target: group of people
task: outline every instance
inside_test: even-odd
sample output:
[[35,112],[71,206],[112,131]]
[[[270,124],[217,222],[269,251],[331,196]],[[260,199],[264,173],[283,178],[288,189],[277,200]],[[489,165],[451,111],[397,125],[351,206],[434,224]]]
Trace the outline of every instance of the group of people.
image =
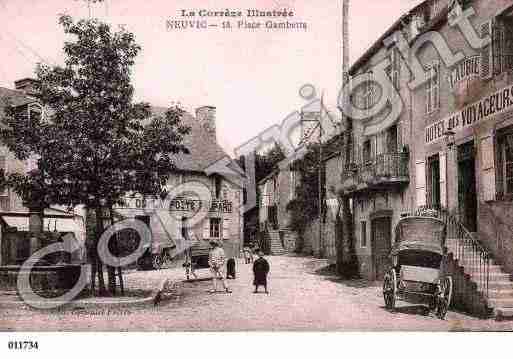
[[[232,292],[228,286],[223,272],[226,259],[225,253],[222,247],[215,241],[210,241],[211,248],[209,255],[209,262],[210,269],[213,275],[213,289],[209,292],[213,293],[217,292],[218,280],[221,280],[225,292],[230,293]],[[264,286],[265,293],[268,293],[267,278],[270,268],[268,261],[264,258],[264,254],[262,250],[258,249],[256,252],[259,258],[253,262],[253,271],[254,277],[253,284],[255,287],[254,293],[257,293],[260,286]],[[228,260],[227,267],[227,274],[226,278],[230,278],[235,279],[235,260],[232,258]],[[252,252],[250,257],[246,258],[246,254],[244,255],[246,264],[247,264],[253,261]]]

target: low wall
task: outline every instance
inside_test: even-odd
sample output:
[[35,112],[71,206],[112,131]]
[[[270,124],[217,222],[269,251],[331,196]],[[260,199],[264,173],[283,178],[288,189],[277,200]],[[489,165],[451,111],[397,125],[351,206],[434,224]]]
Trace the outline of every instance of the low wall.
[[[34,291],[41,291],[54,290],[71,289],[78,280],[79,279],[82,266],[80,265],[57,265],[53,266],[34,266],[31,271],[30,275],[30,279],[31,286]],[[0,290],[11,291],[17,291],[17,280],[22,266],[0,266]]]
[[479,224],[479,239],[492,254],[494,258],[502,267],[507,273],[513,273],[513,242],[513,202],[503,201],[494,201],[496,202],[479,203],[479,214],[478,218]]
[[458,260],[454,259],[453,255],[451,252],[448,256],[447,265],[447,274],[452,276],[453,284],[452,302],[451,307],[458,310],[480,317],[485,318],[489,317],[491,313],[484,298],[477,290],[477,284],[471,281],[470,276],[464,273],[463,267],[459,265]]

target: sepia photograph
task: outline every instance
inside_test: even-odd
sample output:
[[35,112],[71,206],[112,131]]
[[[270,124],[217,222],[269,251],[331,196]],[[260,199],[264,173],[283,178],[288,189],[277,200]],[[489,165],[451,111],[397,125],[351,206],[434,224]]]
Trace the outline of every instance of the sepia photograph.
[[0,332],[6,354],[36,352],[45,345],[35,334],[141,333],[250,333],[247,345],[258,349],[259,333],[393,333],[513,332],[513,0],[247,0],[243,1],[215,0],[0,0],[0,197]]

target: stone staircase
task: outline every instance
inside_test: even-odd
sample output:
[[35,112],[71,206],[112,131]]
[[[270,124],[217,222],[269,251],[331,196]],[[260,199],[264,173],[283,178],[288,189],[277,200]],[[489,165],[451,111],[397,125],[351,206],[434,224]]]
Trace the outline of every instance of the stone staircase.
[[282,255],[286,253],[286,251],[283,246],[282,243],[280,236],[280,232],[277,230],[268,230],[268,236],[270,243],[270,254],[273,255]]
[[474,297],[476,293],[482,302],[486,305],[488,312],[492,313],[498,319],[506,317],[513,317],[513,281],[511,281],[511,275],[502,270],[501,266],[492,259],[484,260],[477,249],[468,242],[461,239],[452,239],[448,238],[446,244],[449,255],[449,259],[454,261],[455,265],[464,276],[464,279],[474,284],[471,289],[474,293],[469,293],[470,290],[468,285],[461,285],[467,293],[463,293],[462,297],[476,301]]

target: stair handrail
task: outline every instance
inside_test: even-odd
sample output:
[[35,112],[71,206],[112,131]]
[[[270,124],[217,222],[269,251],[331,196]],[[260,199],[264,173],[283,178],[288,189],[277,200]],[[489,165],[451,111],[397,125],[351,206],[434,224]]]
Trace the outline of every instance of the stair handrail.
[[[456,250],[453,254],[463,267],[468,266],[472,268],[470,273],[482,294],[487,298],[489,297],[490,264],[491,260],[490,252],[471,233],[460,220],[458,215],[451,212],[445,209],[440,210],[441,218],[446,225],[447,238],[456,239],[457,243]],[[477,276],[475,274],[477,270]]]

